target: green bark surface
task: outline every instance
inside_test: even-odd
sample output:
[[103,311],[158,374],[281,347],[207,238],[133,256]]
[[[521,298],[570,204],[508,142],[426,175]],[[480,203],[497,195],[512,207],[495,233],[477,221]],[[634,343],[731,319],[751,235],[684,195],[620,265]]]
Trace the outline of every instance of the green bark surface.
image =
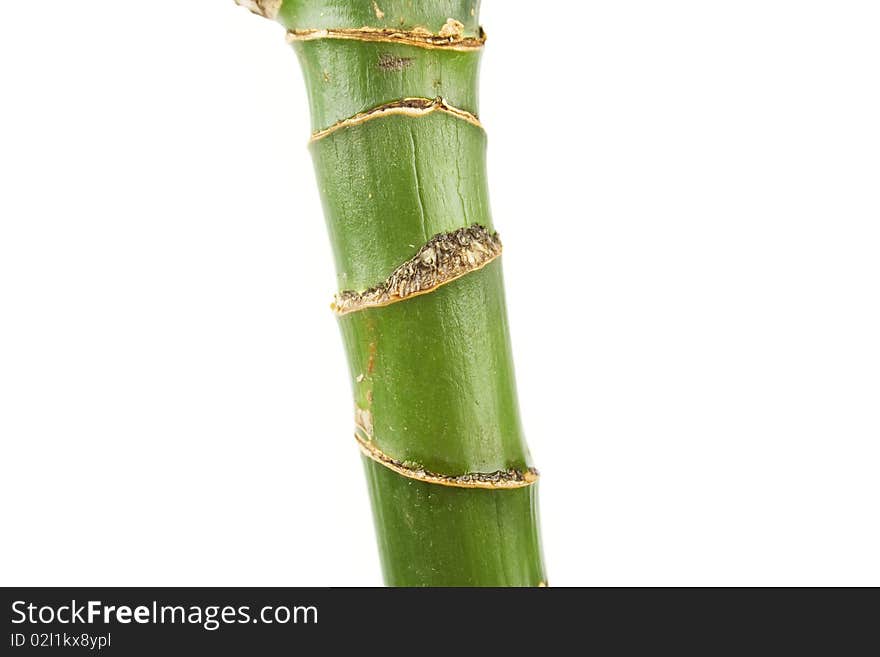
[[[425,294],[339,316],[339,323],[350,366],[350,376],[360,417],[370,417],[371,444],[400,465],[451,477],[511,470],[524,471],[532,465],[520,423],[508,330],[500,259]],[[335,258],[340,290],[361,291],[380,284],[434,235],[478,224],[492,229],[485,169],[486,136],[481,127],[444,111],[414,116],[392,114],[341,127],[312,141],[311,150]],[[402,586],[537,586],[545,581],[539,537],[536,484],[512,489],[461,488],[415,480],[364,456],[384,574],[387,584]],[[406,98],[443,98],[447,104],[476,115],[479,52],[392,43],[325,38],[293,42],[303,68],[315,132],[386,103]],[[465,35],[479,35],[478,2],[450,0],[334,0],[285,0],[277,20],[296,30],[373,27],[406,30],[425,28],[436,34],[450,17],[464,24]]]
[[421,117],[393,115],[336,131],[310,145],[334,253],[340,289],[363,290],[384,280],[396,267],[409,258],[433,235],[476,224],[491,228],[485,170],[485,133],[479,128],[440,111]]
[[324,39],[295,42],[309,98],[313,131],[325,128],[338,121],[400,98],[422,97],[429,98],[443,97],[451,105],[475,114],[479,112],[476,83],[480,58],[480,51],[443,51],[439,49],[420,49],[398,44]]
[[[488,473],[512,468],[523,471],[531,465],[520,426],[501,280],[501,263],[497,259],[485,267],[427,294],[387,306],[350,313],[340,318],[357,405],[373,414],[373,443],[383,452],[413,467],[454,476],[475,472]],[[476,491],[495,495],[497,491]]]
[[511,490],[481,490],[454,488],[416,481],[402,477],[365,456],[364,463],[372,504],[386,584],[393,586],[534,586],[544,581],[537,511],[537,485]]

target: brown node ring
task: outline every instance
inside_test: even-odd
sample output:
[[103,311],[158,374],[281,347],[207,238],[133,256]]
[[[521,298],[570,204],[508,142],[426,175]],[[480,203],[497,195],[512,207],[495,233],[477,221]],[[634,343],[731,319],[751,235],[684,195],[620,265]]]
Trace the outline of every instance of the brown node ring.
[[408,30],[364,26],[359,28],[295,29],[288,31],[287,36],[288,43],[321,39],[341,39],[374,42],[394,43],[425,48],[438,48],[452,50],[467,51],[480,50],[486,42],[486,34],[481,27],[477,36],[465,36],[463,23],[449,17],[438,33],[419,27]]
[[524,471],[513,469],[496,471],[489,473],[468,473],[460,475],[447,475],[435,473],[420,467],[416,467],[396,460],[381,451],[368,439],[361,435],[361,431],[355,431],[355,438],[363,454],[383,466],[405,477],[427,483],[460,488],[500,490],[522,488],[533,484],[538,480],[539,474],[535,468],[529,468]]
[[382,307],[411,297],[429,293],[441,286],[487,265],[501,255],[502,247],[498,234],[480,225],[475,225],[435,235],[411,258],[396,268],[385,281],[378,285],[361,292],[348,290],[337,293],[332,307],[337,314],[341,315],[373,307]]
[[371,120],[392,115],[400,115],[412,117],[420,117],[436,112],[442,112],[467,122],[482,130],[482,125],[475,114],[448,104],[443,98],[408,97],[399,99],[380,105],[337,122],[330,126],[314,132],[310,138],[311,142],[319,140],[341,129],[361,124]]

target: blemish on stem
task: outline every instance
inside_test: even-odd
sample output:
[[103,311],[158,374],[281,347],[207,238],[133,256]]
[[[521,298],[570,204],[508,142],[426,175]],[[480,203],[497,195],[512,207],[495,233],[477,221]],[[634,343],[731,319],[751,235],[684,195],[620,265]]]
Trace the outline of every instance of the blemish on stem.
[[464,24],[453,18],[448,18],[445,24],[441,28],[439,32],[439,36],[449,38],[459,39],[463,37],[464,31]]
[[410,67],[413,63],[413,58],[397,56],[391,53],[381,53],[378,58],[377,67],[381,70],[389,72],[398,72]]
[[372,415],[371,411],[367,409],[363,409],[358,406],[355,406],[355,424],[357,428],[366,433],[367,436],[372,435],[373,428]]
[[367,375],[369,376],[373,374],[375,367],[375,361],[377,349],[377,346],[375,342],[370,342],[368,346],[368,352]]

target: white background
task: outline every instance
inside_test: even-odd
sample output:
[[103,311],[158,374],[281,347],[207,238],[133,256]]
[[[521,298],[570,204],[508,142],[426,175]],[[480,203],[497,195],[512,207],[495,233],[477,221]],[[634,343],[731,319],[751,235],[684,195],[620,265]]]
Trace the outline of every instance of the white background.
[[[523,417],[539,468],[545,551],[551,585],[880,585],[880,446],[880,84],[880,11],[874,1],[487,2],[482,15],[489,37],[483,63],[481,116],[488,129],[493,215],[505,241],[505,270]],[[335,277],[306,143],[310,124],[299,69],[279,27],[225,1],[84,3],[3,1],[0,17],[0,583],[38,585],[376,585],[381,580],[366,489],[352,433],[350,391],[341,343],[329,305]]]

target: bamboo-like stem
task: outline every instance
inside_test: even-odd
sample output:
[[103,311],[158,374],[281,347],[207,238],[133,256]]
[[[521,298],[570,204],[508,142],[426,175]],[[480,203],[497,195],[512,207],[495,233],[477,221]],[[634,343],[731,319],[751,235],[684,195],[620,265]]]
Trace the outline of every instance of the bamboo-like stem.
[[479,0],[236,0],[255,12],[282,22],[301,62],[311,108],[313,136],[310,144],[336,262],[339,288],[335,305],[349,363],[355,401],[356,439],[362,450],[386,582],[390,585],[536,586],[545,584],[537,515],[537,472],[532,466],[520,426],[503,291],[499,239],[491,224],[485,170],[485,135],[478,118],[477,73],[484,36],[478,22]]

